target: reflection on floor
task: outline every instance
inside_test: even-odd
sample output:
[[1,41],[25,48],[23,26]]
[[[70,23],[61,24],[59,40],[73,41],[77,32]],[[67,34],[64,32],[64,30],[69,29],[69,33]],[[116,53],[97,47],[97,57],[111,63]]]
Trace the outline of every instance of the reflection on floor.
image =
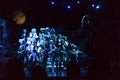
[[[66,74],[66,70],[67,68],[65,63],[63,62],[54,62],[53,65],[55,66],[52,66],[52,62],[48,61],[46,67],[46,71],[48,75],[48,77],[66,77],[67,75]],[[87,68],[88,67],[84,68],[80,68],[80,76],[82,77],[86,77],[87,75],[87,70],[88,72]],[[25,72],[27,77],[30,77],[31,75],[31,71],[29,70],[27,69],[29,68],[25,68]]]
[[[66,66],[63,64],[63,62],[54,62],[54,67],[52,67],[52,65],[51,62],[47,62],[46,71],[49,77],[65,77],[66,76]],[[53,69],[52,69],[53,68]]]
[[[52,66],[50,65],[48,65],[46,69],[48,70],[46,70],[49,77],[66,77],[66,66],[62,64],[62,61],[61,64],[61,69],[58,65],[58,69],[54,63],[54,72],[52,74]],[[88,72],[87,68],[80,68],[80,76],[85,77],[87,76],[87,70]],[[47,64],[52,64],[50,62]]]

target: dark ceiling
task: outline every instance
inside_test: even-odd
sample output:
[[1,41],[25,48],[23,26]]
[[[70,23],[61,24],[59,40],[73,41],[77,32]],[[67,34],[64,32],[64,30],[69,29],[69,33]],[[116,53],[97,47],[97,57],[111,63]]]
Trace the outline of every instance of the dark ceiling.
[[[114,15],[116,19],[118,12],[119,14],[119,11],[117,7],[119,7],[118,2],[114,2],[111,0],[81,0],[81,1],[80,5],[76,5],[75,0],[56,0],[57,2],[56,4],[52,6],[50,3],[50,0],[11,0],[0,0],[0,16],[8,20],[8,21],[12,21],[12,18],[14,11],[19,10],[23,11],[25,13],[26,17],[26,24],[37,25],[42,25],[46,24],[47,25],[49,24],[55,26],[68,24],[71,25],[80,24],[81,19],[83,15],[87,14],[91,16],[95,20],[101,21],[106,20],[110,20],[107,18],[113,18]],[[92,2],[101,2],[103,4],[103,8],[100,10],[98,11],[93,9],[92,10],[90,6]],[[65,4],[68,2],[71,2],[74,6],[74,8],[70,10],[68,10],[65,8]]]
[[[99,14],[90,8],[92,7],[89,7],[92,2],[97,1],[95,0],[94,1],[88,0],[81,0],[81,1],[80,5],[76,5],[74,0],[55,0],[58,2],[53,6],[51,5],[49,1],[51,0],[11,0],[13,1],[7,0],[0,0],[0,16],[1,16],[9,20],[13,19],[12,18],[13,12],[16,10],[20,10],[24,12],[27,18],[27,22],[29,23],[33,22],[31,23],[36,23],[40,22],[44,24],[48,23],[48,24],[52,23],[51,24],[55,23],[59,25],[59,24],[70,23],[72,22],[73,24],[79,22],[80,22],[81,18],[84,14],[88,14],[92,16],[96,16],[96,15],[100,16],[104,14],[105,10],[105,8],[107,8],[108,4],[106,7],[105,3],[106,5],[105,1],[100,1],[105,5],[104,7],[101,12],[100,10],[99,13],[101,15],[97,15]],[[71,11],[66,10],[65,6],[66,2],[70,2],[73,3],[74,7],[74,9],[70,10]]]

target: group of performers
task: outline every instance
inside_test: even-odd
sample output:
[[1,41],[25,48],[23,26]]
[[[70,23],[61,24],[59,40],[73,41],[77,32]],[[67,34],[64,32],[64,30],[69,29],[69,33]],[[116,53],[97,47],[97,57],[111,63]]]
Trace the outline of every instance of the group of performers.
[[[18,54],[23,55],[24,55],[22,60],[23,60],[24,63],[26,63],[30,61],[31,62],[40,62],[44,64],[45,65],[48,59],[51,63],[53,67],[54,66],[54,62],[58,61],[61,62],[65,63],[66,62],[71,59],[70,57],[71,55],[75,55],[77,58],[77,53],[79,53],[79,51],[76,45],[69,42],[67,38],[68,37],[60,34],[56,34],[55,29],[51,29],[48,27],[44,27],[46,28],[40,28],[39,32],[36,31],[38,30],[34,28],[33,27],[29,33],[28,33],[27,29],[23,29],[23,31],[19,40],[20,45],[18,50]],[[54,69],[51,70],[54,71]]]

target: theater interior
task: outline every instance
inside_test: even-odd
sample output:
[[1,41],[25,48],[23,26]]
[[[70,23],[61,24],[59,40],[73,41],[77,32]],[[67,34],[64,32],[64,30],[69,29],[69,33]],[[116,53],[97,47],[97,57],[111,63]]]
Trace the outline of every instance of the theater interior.
[[120,38],[120,16],[119,1],[107,0],[11,0],[0,0],[0,80],[31,80],[81,80],[119,80],[120,78],[119,73],[120,75],[120,52],[119,48]]

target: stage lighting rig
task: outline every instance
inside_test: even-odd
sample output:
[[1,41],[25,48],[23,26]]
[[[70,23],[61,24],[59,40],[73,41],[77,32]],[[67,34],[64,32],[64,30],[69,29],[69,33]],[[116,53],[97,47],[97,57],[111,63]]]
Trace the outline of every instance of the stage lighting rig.
[[100,3],[94,3],[90,6],[93,6],[91,7],[97,10],[101,9],[102,8],[102,4]]

